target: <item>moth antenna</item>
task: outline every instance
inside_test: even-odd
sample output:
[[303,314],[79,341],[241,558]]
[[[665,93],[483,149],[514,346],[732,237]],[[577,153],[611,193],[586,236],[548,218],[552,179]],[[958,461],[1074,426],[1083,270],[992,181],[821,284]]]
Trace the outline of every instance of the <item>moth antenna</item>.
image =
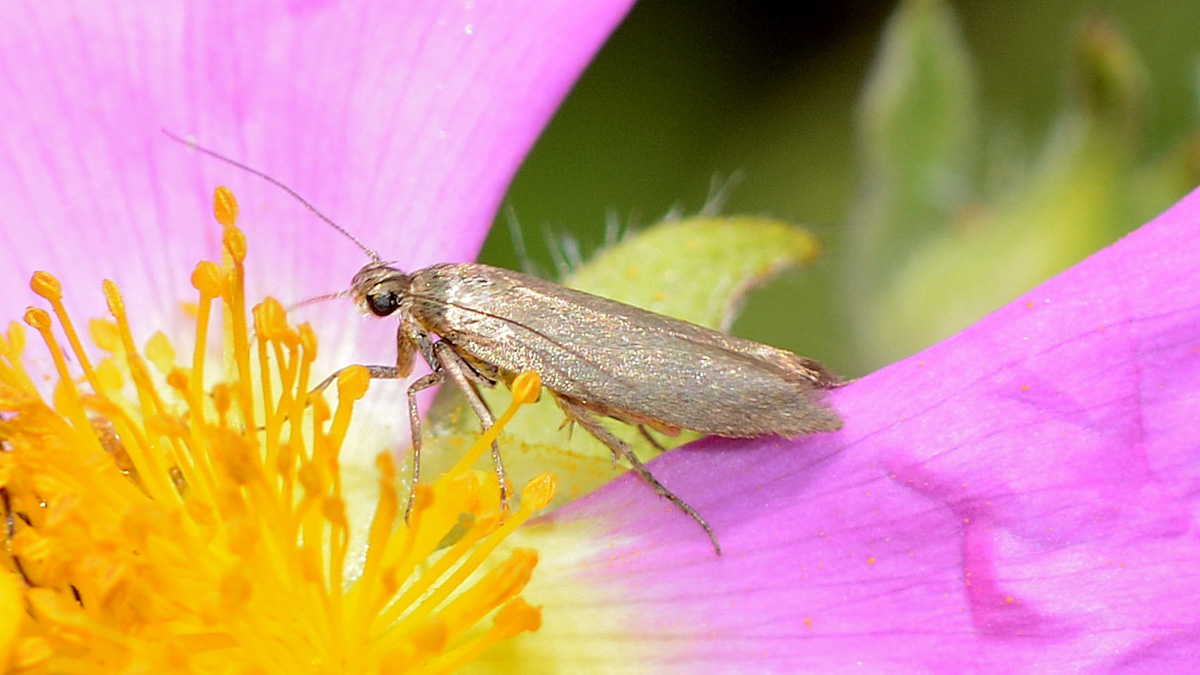
[[[280,181],[261,171],[202,146],[193,141],[179,136],[161,127],[161,132],[170,139],[241,170],[256,176],[279,188],[295,199],[321,220],[351,241],[367,254],[374,263],[382,263],[382,259],[375,251],[364,244],[356,237],[325,215],[295,191]],[[328,299],[337,296],[323,296],[312,300]]]
[[341,291],[341,292],[326,294],[305,299],[294,304],[285,309],[289,313],[297,309],[324,301],[348,297],[353,297],[353,291]]

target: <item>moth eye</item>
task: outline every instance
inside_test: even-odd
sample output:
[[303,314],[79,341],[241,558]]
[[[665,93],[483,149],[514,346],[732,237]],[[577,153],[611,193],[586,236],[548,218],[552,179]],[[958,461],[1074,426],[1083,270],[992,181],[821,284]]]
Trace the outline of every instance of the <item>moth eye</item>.
[[370,294],[367,299],[368,309],[377,316],[382,317],[388,316],[398,309],[400,302],[400,295],[394,291],[388,290]]

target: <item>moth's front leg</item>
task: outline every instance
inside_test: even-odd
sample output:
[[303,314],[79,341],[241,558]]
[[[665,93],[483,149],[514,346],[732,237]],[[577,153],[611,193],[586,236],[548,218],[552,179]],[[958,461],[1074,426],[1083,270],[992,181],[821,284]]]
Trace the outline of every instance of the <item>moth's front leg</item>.
[[397,331],[398,363],[398,370],[403,371],[403,363],[406,359],[409,373],[418,352],[426,362],[432,371],[411,384],[406,392],[408,412],[410,420],[412,468],[411,477],[411,488],[405,511],[405,520],[408,521],[415,503],[415,495],[420,473],[420,458],[422,446],[422,424],[416,396],[422,391],[440,384],[444,381],[444,371],[439,360],[436,356],[433,343],[428,334],[414,323],[401,323]]
[[[431,372],[413,382],[406,391],[407,409],[410,420],[412,467],[410,492],[405,511],[405,521],[410,517],[415,501],[415,488],[419,480],[422,443],[421,420],[416,398],[419,392],[442,383],[444,379],[444,373],[434,353],[432,343],[428,336],[417,327],[401,324],[397,332],[397,361],[395,366],[370,365],[365,367],[371,379],[404,379],[412,373],[416,354],[420,353],[431,368]],[[322,391],[335,381],[340,373],[353,366],[347,366],[336,371],[316,386],[311,393]]]
[[309,392],[310,395],[320,392],[324,390],[337,379],[340,374],[350,368],[358,367],[362,367],[366,369],[370,379],[402,379],[407,376],[400,373],[399,369],[395,366],[373,365],[351,365],[339,369],[323,380],[311,390]]
[[422,439],[421,419],[417,402],[417,396],[419,392],[442,383],[444,379],[444,372],[438,368],[413,382],[407,390],[407,403],[410,420],[412,469],[411,476],[411,488],[405,511],[405,519],[407,523],[415,502],[415,491],[419,480]]

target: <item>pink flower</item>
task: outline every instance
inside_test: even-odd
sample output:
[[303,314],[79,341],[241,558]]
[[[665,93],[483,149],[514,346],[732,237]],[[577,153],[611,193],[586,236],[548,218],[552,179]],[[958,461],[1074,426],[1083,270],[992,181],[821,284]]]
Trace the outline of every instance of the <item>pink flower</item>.
[[[803,439],[709,440],[668,454],[653,465],[659,477],[710,519],[726,550],[717,558],[696,526],[630,475],[523,532],[543,554],[525,598],[544,607],[544,628],[508,644],[509,655],[568,669],[696,672],[897,671],[1181,670],[1194,659],[1199,601],[1191,573],[1200,557],[1191,521],[1200,473],[1194,418],[1200,406],[1200,308],[1194,242],[1200,197],[1193,195],[1162,217],[956,337],[836,392],[833,401],[847,422],[842,432]],[[557,103],[629,3],[593,2],[418,4],[308,2],[168,5],[13,4],[0,24],[0,135],[2,139],[0,315],[16,319],[32,299],[23,290],[33,269],[56,271],[78,316],[98,315],[100,278],[116,279],[147,334],[156,327],[185,338],[183,301],[195,297],[186,277],[199,257],[220,258],[220,229],[207,226],[212,186],[228,183],[239,196],[252,259],[249,295],[294,300],[342,289],[365,258],[355,248],[273,187],[181,148],[158,134],[163,126],[277,176],[401,267],[473,257],[510,176]],[[317,368],[392,359],[392,325],[347,321],[348,307],[326,307],[308,313],[327,348]],[[391,395],[375,413],[380,437],[404,437]]]
[[1021,297],[962,333],[835,392],[832,400],[847,421],[843,431],[791,441],[709,439],[667,454],[650,465],[658,477],[709,518],[726,553],[716,558],[701,531],[630,475],[560,510],[524,533],[541,546],[546,559],[525,597],[544,606],[545,628],[519,646],[568,670],[584,664],[601,673],[633,668],[641,672],[1183,672],[1191,668],[1200,649],[1200,545],[1194,521],[1200,493],[1200,273],[1195,237],[1200,229],[1200,192],[1194,193],[1148,225]]
[[[33,270],[52,270],[65,284],[68,305],[84,317],[103,315],[100,279],[113,279],[138,311],[133,327],[140,342],[159,328],[186,347],[192,328],[182,303],[194,299],[188,276],[199,258],[220,260],[221,230],[210,221],[213,187],[228,184],[239,198],[250,251],[248,297],[274,296],[285,304],[345,289],[367,256],[290,197],[260,179],[202,156],[163,137],[162,128],[195,140],[278,178],[402,269],[475,257],[513,173],[568,89],[630,5],[630,0],[523,2],[251,2],[228,6],[197,2],[159,4],[21,3],[5,9],[0,27],[0,109],[3,156],[0,205],[0,318],[17,321],[33,299],[26,291]],[[308,307],[294,318],[313,323],[323,346],[314,370],[327,373],[349,363],[387,363],[395,359],[395,324],[359,320],[349,301]],[[399,384],[394,395],[372,395],[359,411],[376,433],[359,458],[369,465],[374,453],[408,435]]]
[[[223,260],[222,227],[213,222],[213,187],[230,184],[242,202],[240,224],[249,241],[248,296],[256,302],[268,293],[288,302],[344,288],[366,256],[278,190],[166,139],[160,127],[195,138],[286,182],[404,268],[474,256],[512,173],[565,92],[629,4],[620,2],[459,3],[279,3],[120,5],[26,3],[0,10],[0,132],[5,156],[0,165],[1,314],[19,322],[27,305],[47,306],[28,289],[33,270],[50,270],[60,279],[77,326],[105,314],[100,279],[114,279],[122,290],[137,349],[159,328],[183,351],[190,348],[193,269],[208,304],[227,278],[217,265],[195,266],[200,258]],[[0,668],[110,672],[121,667],[159,672],[167,664],[238,664],[284,671],[352,672],[419,665],[426,672],[452,672],[488,645],[537,628],[540,613],[516,597],[537,560],[536,552],[518,551],[502,562],[467,559],[450,579],[419,566],[465,512],[477,515],[465,551],[476,537],[498,536],[498,501],[462,470],[424,488],[411,528],[395,527],[398,480],[386,459],[364,479],[361,464],[407,437],[398,392],[356,412],[360,429],[339,475],[334,469],[342,431],[304,437],[271,422],[259,429],[252,414],[299,399],[255,390],[250,366],[225,389],[225,405],[205,377],[222,367],[173,368],[165,385],[128,363],[110,322],[94,328],[95,341],[118,355],[97,364],[84,390],[50,379],[56,369],[35,335],[22,356],[7,331],[0,343],[0,488],[7,525],[0,567]],[[394,359],[395,325],[347,321],[356,311],[348,304],[306,310],[323,348],[315,373],[364,359]],[[285,352],[296,339],[275,311],[256,343]],[[551,498],[553,479],[528,484],[512,526]],[[154,365],[178,364],[161,338],[145,349]],[[239,359],[249,360],[246,332],[227,327]],[[60,317],[31,311],[30,325],[54,325],[61,340]],[[137,405],[165,392],[174,397],[152,415]],[[73,379],[88,368],[82,350],[63,369]],[[377,531],[358,509],[378,496]],[[48,297],[57,284],[43,274],[35,285]],[[228,416],[231,390],[246,407]],[[354,541],[361,559],[342,565]],[[43,390],[44,400],[32,391],[23,368]],[[461,560],[438,550],[438,561]]]
[[[21,3],[6,8],[0,27],[0,107],[4,181],[0,181],[0,283],[0,316],[18,319],[30,299],[21,292],[34,269],[55,270],[75,297],[94,291],[103,277],[115,280],[152,326],[181,325],[180,301],[193,295],[187,276],[200,257],[220,258],[220,229],[211,225],[211,193],[216,184],[228,184],[239,197],[251,255],[250,298],[269,293],[286,303],[343,289],[366,259],[362,252],[273,186],[166,140],[160,127],[194,139],[280,179],[399,266],[412,269],[437,261],[473,259],[512,174],[576,77],[627,9],[630,1],[352,3],[291,0],[214,5],[202,2],[157,4]],[[347,305],[308,313],[326,345],[338,345],[328,364],[393,358],[394,326],[345,320],[355,312]]]

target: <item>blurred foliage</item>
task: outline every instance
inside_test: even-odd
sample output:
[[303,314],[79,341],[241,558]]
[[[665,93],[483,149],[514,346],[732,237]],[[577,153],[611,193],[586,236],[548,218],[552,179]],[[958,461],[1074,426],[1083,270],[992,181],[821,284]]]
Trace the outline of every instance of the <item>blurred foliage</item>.
[[[783,8],[764,3],[644,1],[635,8],[572,93],[518,175],[507,198],[529,244],[533,265],[549,270],[562,242],[541,246],[543,228],[568,234],[587,254],[601,247],[608,222],[652,223],[673,208],[696,212],[713,178],[743,174],[722,212],[764,214],[808,225],[822,239],[827,253],[815,270],[791,275],[755,294],[734,332],[820,359],[845,374],[859,375],[929,345],[1149,219],[1197,184],[1196,116],[1199,13],[1185,0],[1154,3],[1011,0],[851,2]],[[483,260],[520,269],[508,227],[499,226],[484,249]]]

